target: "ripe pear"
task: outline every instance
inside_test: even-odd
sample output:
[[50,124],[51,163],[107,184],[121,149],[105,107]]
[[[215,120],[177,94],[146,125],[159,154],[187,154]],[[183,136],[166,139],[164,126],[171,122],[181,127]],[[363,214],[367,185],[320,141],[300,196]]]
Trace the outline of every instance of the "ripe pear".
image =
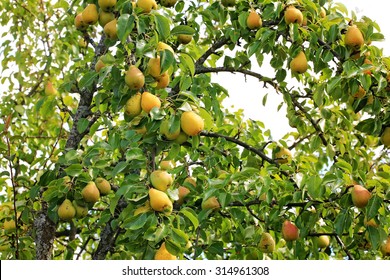
[[385,127],[385,128],[382,134],[381,135],[381,143],[386,147],[390,147],[390,127]]
[[364,223],[364,224],[366,227],[369,226],[376,228],[379,226],[377,222],[376,222],[374,218],[373,218],[368,221],[367,222],[367,218],[365,216]]
[[141,93],[137,92],[139,93],[137,93],[129,98],[126,103],[125,108],[125,112],[129,117],[133,118],[137,116],[142,112],[141,103]]
[[90,181],[84,188],[81,193],[84,200],[87,202],[95,203],[96,202],[100,199],[100,194],[99,190],[96,186],[96,184],[92,181]]
[[155,78],[157,82],[156,89],[160,89],[165,88],[169,85],[170,81],[170,74],[169,76],[168,72],[164,72],[161,76]]
[[178,136],[174,141],[176,143],[180,145],[184,143],[188,140],[188,135],[182,131],[180,131],[180,134]]
[[184,183],[188,183],[192,185],[194,187],[196,187],[196,179],[192,177],[188,176],[190,177],[187,177],[184,181]]
[[166,249],[165,242],[163,242],[160,247],[156,252],[154,258],[154,260],[177,260],[177,257],[173,255]]
[[301,74],[307,71],[308,67],[308,64],[305,53],[302,50],[290,63],[290,67],[293,73],[296,73]]
[[132,64],[126,72],[125,77],[125,82],[131,90],[138,90],[142,88],[144,86],[145,82],[145,77],[143,73],[135,66],[133,65]]
[[161,6],[166,7],[172,7],[176,4],[177,0],[160,0],[160,2]]
[[271,253],[274,251],[275,247],[275,242],[272,236],[269,233],[263,232],[260,241],[258,245],[261,252],[266,253]]
[[353,48],[359,48],[364,44],[364,40],[362,32],[359,29],[356,25],[351,25],[353,26],[349,26],[345,35],[344,42],[346,46]]
[[255,10],[251,10],[247,18],[246,23],[248,28],[251,29],[257,29],[261,27],[262,25],[262,20],[260,16]]
[[95,66],[95,70],[96,72],[100,72],[100,70],[106,66],[104,62],[100,59],[96,62]]
[[163,170],[170,170],[174,168],[174,163],[172,161],[168,160],[162,160],[159,165],[159,167]]
[[148,201],[146,201],[144,205],[137,208],[134,212],[134,216],[138,216],[137,215],[151,211],[153,209],[150,206],[150,202]]
[[88,208],[85,206],[80,205],[74,200],[72,203],[76,211],[76,213],[75,217],[78,218],[82,218],[88,215]]
[[150,13],[152,9],[157,9],[157,2],[156,4],[155,0],[138,0],[136,3],[137,7],[141,8],[144,13]]
[[283,238],[287,241],[293,241],[298,239],[299,237],[299,232],[298,228],[294,224],[287,220],[282,224],[282,234]]
[[363,87],[359,86],[358,91],[352,96],[355,98],[359,98],[359,99],[363,98],[366,94],[366,92]]
[[322,235],[317,238],[317,243],[319,248],[327,248],[329,246],[330,242],[330,237],[327,235]]
[[95,184],[98,189],[99,189],[100,195],[104,196],[105,195],[109,194],[111,190],[111,186],[109,182],[106,179],[99,177],[95,180]]
[[158,55],[156,58],[151,58],[148,63],[147,68],[149,74],[155,78],[159,77],[161,75],[161,71],[160,58]]
[[160,108],[161,106],[161,102],[159,98],[149,92],[143,92],[141,98],[141,106],[142,110],[148,113],[155,107]]
[[117,2],[117,0],[99,0],[98,3],[99,7],[105,12],[112,12],[115,8],[115,6]]
[[181,44],[185,45],[191,42],[193,37],[192,35],[184,34],[179,34],[177,37],[177,41]]
[[48,96],[52,95],[56,95],[57,93],[56,87],[55,89],[53,85],[50,81],[46,83],[45,88],[45,94]]
[[219,209],[221,207],[219,203],[219,202],[215,196],[211,197],[206,200],[203,200],[201,206],[203,210],[213,209],[214,210]]
[[293,23],[297,23],[300,25],[302,24],[303,20],[303,15],[301,11],[295,7],[293,6],[288,6],[285,12],[284,18],[286,23],[288,24]]
[[10,220],[5,220],[3,224],[3,227],[5,231],[14,231],[16,228],[16,224],[14,219]]
[[177,201],[178,205],[182,205],[184,202],[185,197],[190,193],[190,190],[187,188],[183,186],[179,186],[178,189],[178,195],[179,199]]
[[386,241],[382,243],[381,248],[380,246],[381,253],[382,251],[383,256],[390,256],[390,237],[388,237]]
[[150,189],[149,190],[149,199],[151,208],[156,211],[159,212],[165,213],[166,215],[170,215],[172,211],[173,207],[172,203],[168,196],[165,192],[152,188]]
[[74,22],[76,29],[83,31],[87,29],[88,25],[83,21],[82,13],[78,13],[80,14],[77,14],[74,20]]
[[73,218],[74,218],[76,214],[76,210],[72,203],[69,199],[65,199],[59,207],[57,212],[60,219],[64,221],[69,221]]
[[180,121],[181,125],[181,128],[187,135],[192,136],[198,135],[204,128],[204,120],[196,113],[192,111],[188,111],[182,113]]
[[117,35],[117,21],[118,20],[114,19],[113,20],[104,25],[104,30],[103,30],[107,37],[111,39],[112,40],[116,40],[118,38]]
[[160,41],[161,42],[158,42],[156,50],[158,51],[156,52],[158,52],[165,50],[169,50],[173,55],[174,53],[174,49],[173,51],[172,47],[165,43]]
[[369,200],[371,196],[371,194],[367,189],[360,185],[354,185],[351,192],[353,205],[359,208],[363,208],[367,205]]
[[290,151],[290,150],[286,149],[288,148],[281,147],[276,148],[279,149],[275,154],[274,157],[275,162],[279,163],[280,164],[285,164],[290,162],[292,158],[292,155]]
[[99,25],[104,28],[106,24],[115,19],[115,17],[114,13],[110,12],[105,12],[101,10],[99,12]]
[[172,175],[167,172],[168,171],[162,170],[154,170],[150,175],[150,180],[153,186],[154,187],[159,190],[164,192],[172,185],[173,181]]
[[165,119],[161,122],[160,127],[160,133],[165,136],[166,139],[170,140],[174,140],[179,136],[180,132],[180,126],[178,126],[176,130],[171,132],[170,133],[169,120],[167,119]]
[[88,4],[86,8],[83,10],[82,15],[83,22],[84,22],[89,25],[93,25],[97,23],[99,16],[97,6],[94,4]]

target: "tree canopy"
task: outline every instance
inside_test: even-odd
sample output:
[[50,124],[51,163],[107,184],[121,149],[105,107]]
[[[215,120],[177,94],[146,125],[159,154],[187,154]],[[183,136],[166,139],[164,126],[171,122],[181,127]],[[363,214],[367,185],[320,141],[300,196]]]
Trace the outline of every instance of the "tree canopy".
[[[342,4],[324,0],[259,0],[255,1],[227,0],[202,1],[164,0],[73,0],[1,1],[1,25],[9,30],[1,34],[1,115],[0,126],[1,218],[0,259],[351,259],[381,259],[390,256],[390,155],[390,61],[374,43],[384,39],[376,22],[368,17],[358,18]],[[284,98],[280,118],[287,118],[292,130],[280,139],[275,139],[262,121],[245,118],[245,112],[224,108],[221,102],[230,96],[224,85],[213,82],[213,74],[223,72],[257,78],[259,99],[258,109],[267,111],[267,95],[276,93]],[[244,83],[241,97],[246,98]]]

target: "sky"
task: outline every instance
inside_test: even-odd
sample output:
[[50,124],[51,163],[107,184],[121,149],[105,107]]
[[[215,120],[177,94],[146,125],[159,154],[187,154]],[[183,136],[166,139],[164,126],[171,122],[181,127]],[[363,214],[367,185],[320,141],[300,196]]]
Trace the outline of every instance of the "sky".
[[[228,108],[233,105],[233,110],[244,109],[244,113],[246,118],[262,121],[265,125],[266,129],[270,129],[273,140],[280,140],[287,132],[293,130],[288,124],[285,107],[283,107],[278,113],[277,109],[279,105],[283,100],[282,96],[277,94],[271,89],[263,88],[263,84],[259,83],[257,79],[250,77],[246,77],[242,74],[220,73],[214,76],[213,80],[219,83],[228,89],[230,97],[224,102],[224,106]],[[381,32],[385,37],[385,41],[379,43],[374,41],[373,45],[383,49],[385,56],[390,56],[390,18],[389,14],[390,8],[390,1],[386,0],[336,0],[333,2],[338,2],[345,5],[349,11],[354,11],[359,19],[363,16],[367,16],[372,20],[378,23],[381,28]],[[262,104],[262,99],[267,92],[268,94],[266,108]],[[274,71],[270,67],[268,72],[259,72],[268,74],[264,76],[271,76],[269,71]]]

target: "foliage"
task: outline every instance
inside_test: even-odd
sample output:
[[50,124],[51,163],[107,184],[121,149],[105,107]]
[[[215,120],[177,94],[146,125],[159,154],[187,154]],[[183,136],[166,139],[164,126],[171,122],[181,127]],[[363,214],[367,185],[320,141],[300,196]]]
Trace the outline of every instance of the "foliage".
[[[234,7],[225,7],[218,1],[179,1],[171,8],[159,6],[147,14],[128,0],[118,0],[116,5],[117,39],[107,39],[100,25],[89,26],[84,32],[76,29],[73,19],[90,3],[98,4],[98,0],[1,1],[1,24],[10,30],[2,35],[2,95],[0,128],[1,222],[16,220],[16,230],[1,230],[1,259],[151,259],[163,241],[170,253],[184,259],[367,259],[386,258],[378,249],[389,234],[390,174],[389,151],[379,140],[381,133],[390,123],[388,74],[390,61],[373,42],[383,39],[379,26],[367,17],[358,19],[341,4],[323,0],[297,0],[294,5],[304,13],[306,25],[286,24],[283,15],[289,1],[279,0],[237,1]],[[260,85],[283,96],[292,131],[276,141],[260,120],[247,120],[242,111],[232,112],[221,106],[229,91],[212,81],[212,72],[239,73],[257,78]],[[173,186],[167,192],[175,204],[171,215],[149,210],[134,216],[134,211],[148,200],[149,175],[163,160],[172,160],[176,166],[168,172],[174,176]],[[129,65],[136,65],[145,75],[145,85],[141,91],[148,91],[161,98],[162,106],[131,119],[123,113],[126,101],[138,91],[127,88],[124,77]],[[181,144],[165,139],[158,130],[163,119],[168,119],[171,133],[179,128],[181,113],[195,110],[205,121],[204,131]],[[94,204],[82,202],[81,189],[99,177],[107,178],[113,190]],[[67,222],[58,220],[57,209],[66,198],[89,208],[87,216]],[[159,54],[162,72],[168,71],[172,80],[167,88],[157,89],[155,80],[147,71],[148,61]],[[358,51],[344,45],[344,34],[352,21],[363,32],[365,43]],[[353,184],[364,185],[372,194],[367,206],[361,209],[353,206],[350,191]],[[289,63],[303,49],[310,64],[305,74],[290,74]],[[281,234],[282,222],[292,220],[299,229],[299,240],[285,242]],[[270,232],[276,243],[274,253],[264,253],[258,248],[262,232]],[[246,27],[246,19],[252,7],[262,16],[262,28],[254,31]],[[280,147],[288,148],[294,154],[291,160],[281,161],[272,157]],[[202,200],[216,196],[221,206],[218,210],[202,209]],[[316,237],[320,235],[330,235],[331,243],[327,249],[319,249]],[[186,186],[190,191],[183,204],[177,203],[179,186]],[[194,35],[192,41],[185,45],[177,43],[178,34]],[[52,95],[45,94],[44,86],[50,81],[58,91]],[[167,43],[175,52],[156,50],[159,41]],[[106,66],[97,73],[94,66],[99,58]],[[366,91],[364,97],[354,97],[360,86]],[[189,176],[196,178],[196,186],[183,181]],[[89,43],[86,48],[78,45],[81,37]],[[364,222],[372,219],[380,226],[369,226]],[[265,108],[267,96],[258,90]],[[327,17],[320,17],[321,6],[325,8]]]

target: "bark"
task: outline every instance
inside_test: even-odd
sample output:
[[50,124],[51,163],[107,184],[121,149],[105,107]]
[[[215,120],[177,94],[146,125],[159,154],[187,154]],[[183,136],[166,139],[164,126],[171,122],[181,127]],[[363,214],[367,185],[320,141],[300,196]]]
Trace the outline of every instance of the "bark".
[[52,249],[56,230],[56,226],[54,222],[50,220],[47,214],[47,206],[44,202],[44,207],[38,214],[35,218],[34,223],[35,232],[35,236],[34,240],[36,245],[36,259],[41,260],[47,260],[51,259],[52,255]]

